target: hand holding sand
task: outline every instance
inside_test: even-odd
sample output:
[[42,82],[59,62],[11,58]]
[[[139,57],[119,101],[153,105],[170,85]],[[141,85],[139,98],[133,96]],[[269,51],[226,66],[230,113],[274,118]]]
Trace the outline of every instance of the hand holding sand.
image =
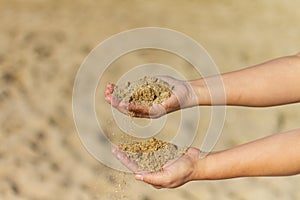
[[[132,171],[135,173],[135,178],[150,184],[156,188],[160,188],[164,187],[171,188],[177,187],[191,180],[217,180],[240,177],[263,176],[280,176],[295,175],[300,173],[300,129],[279,133],[225,150],[210,153],[205,158],[200,158],[201,151],[194,148],[190,148],[180,157],[176,160],[165,164],[160,171],[151,172],[147,171],[140,171],[138,164],[131,159],[123,152],[116,148],[113,151],[119,160]],[[217,105],[226,103],[227,105],[260,107],[267,106],[273,106],[286,104],[300,102],[300,94],[299,90],[300,82],[299,76],[300,72],[300,54],[289,56],[276,59],[251,67],[221,75],[225,90],[226,101],[215,99],[214,104]],[[180,81],[170,77],[159,77],[174,87],[169,98],[159,104],[166,112],[160,112],[143,106],[139,106],[128,103],[126,108],[122,102],[113,98],[113,92],[116,85],[108,84],[106,92],[106,100],[122,112],[128,111],[133,111],[140,117],[158,117],[164,114],[183,108],[199,105],[211,105],[212,103],[209,91],[204,79],[197,80],[186,82]],[[210,84],[210,90],[219,91],[220,86],[216,84]],[[208,77],[209,83],[214,83],[214,77]],[[191,95],[194,91],[197,95]]]
[[158,189],[163,188],[175,188],[185,184],[186,183],[193,180],[198,176],[197,173],[202,172],[202,165],[204,164],[204,160],[200,159],[200,155],[201,153],[199,149],[193,148],[189,148],[185,154],[179,158],[171,161],[164,166],[161,171],[153,172],[139,172],[135,173],[135,179],[149,184]]
[[[124,165],[135,174],[135,180],[143,181],[151,185],[156,188],[173,188],[178,187],[192,180],[194,180],[197,175],[196,173],[199,173],[199,169],[203,168],[199,165],[203,165],[204,161],[200,162],[201,161],[200,157],[201,151],[195,148],[188,148],[182,156],[173,159],[169,161],[165,164],[163,166],[160,170],[154,171],[145,170],[141,170],[138,163],[128,157],[126,152],[122,151],[120,147],[114,147],[112,151],[120,162]],[[145,166],[150,169],[151,166]],[[140,159],[135,159],[138,160],[140,163]]]
[[[117,87],[115,84],[107,84],[105,93],[105,97],[106,101],[121,112],[125,114],[130,115],[134,117],[147,118],[158,118],[168,113],[176,111],[180,109],[197,105],[197,98],[188,82],[184,81],[178,80],[169,76],[158,76],[153,79],[157,82],[154,84],[162,84],[168,86],[170,90],[166,92],[154,93],[157,91],[157,87],[151,87],[154,85],[152,80],[141,79],[136,83],[132,83],[128,82],[129,85],[132,84],[140,85],[140,90],[132,90],[129,97],[122,98],[122,95],[113,95],[116,91]],[[154,90],[153,95],[149,91],[149,87]],[[140,98],[147,98],[147,101],[137,101],[142,99]],[[149,97],[149,92],[151,96],[152,95],[152,99],[148,99]],[[151,83],[145,84],[145,80]],[[158,87],[164,89],[164,87]],[[146,88],[146,91],[142,88]],[[136,96],[140,96],[137,99]],[[141,84],[138,82],[143,82]],[[140,93],[137,95],[138,91]]]

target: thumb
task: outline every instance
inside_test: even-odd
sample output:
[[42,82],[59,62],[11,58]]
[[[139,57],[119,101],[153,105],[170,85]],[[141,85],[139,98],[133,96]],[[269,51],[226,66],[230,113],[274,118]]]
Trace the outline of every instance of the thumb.
[[140,173],[135,175],[135,179],[141,181],[143,181],[149,184],[154,185],[163,185],[166,180],[166,174],[162,171],[158,171],[160,172],[144,173]]

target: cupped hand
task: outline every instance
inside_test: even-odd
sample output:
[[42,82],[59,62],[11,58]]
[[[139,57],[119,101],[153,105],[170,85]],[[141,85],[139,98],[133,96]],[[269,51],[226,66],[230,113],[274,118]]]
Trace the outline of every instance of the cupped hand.
[[201,150],[194,148],[189,148],[186,153],[182,156],[169,162],[163,167],[161,171],[154,172],[144,171],[140,171],[136,163],[132,161],[127,157],[125,153],[119,151],[117,147],[113,148],[113,152],[120,161],[124,165],[135,174],[135,179],[149,184],[158,189],[163,188],[175,188],[195,179],[201,168],[199,165],[201,158]]
[[150,107],[138,105],[131,103],[127,103],[118,99],[112,95],[115,87],[115,85],[110,83],[106,85],[105,96],[105,100],[110,104],[121,112],[125,114],[130,115],[134,117],[145,118],[158,118],[168,113],[176,111],[180,109],[197,105],[198,100],[190,84],[186,81],[179,80],[169,76],[155,76],[158,78],[166,82],[170,85],[174,87],[171,96],[166,100],[160,104],[155,104]]

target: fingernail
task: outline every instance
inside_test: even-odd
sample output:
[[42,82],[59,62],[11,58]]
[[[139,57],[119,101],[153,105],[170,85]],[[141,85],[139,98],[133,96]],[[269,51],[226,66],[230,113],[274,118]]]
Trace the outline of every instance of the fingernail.
[[139,174],[137,174],[136,176],[135,174],[135,179],[141,181],[143,181],[143,176]]
[[118,153],[117,156],[117,157],[120,161],[122,159],[122,155]]
[[114,145],[111,149],[113,154],[117,153],[116,152],[116,147]]

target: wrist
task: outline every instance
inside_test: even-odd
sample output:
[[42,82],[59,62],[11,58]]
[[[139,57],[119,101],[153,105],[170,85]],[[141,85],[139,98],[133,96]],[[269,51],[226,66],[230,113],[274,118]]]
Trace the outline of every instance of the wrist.
[[202,79],[198,79],[200,80],[193,80],[188,82],[192,89],[193,90],[192,93],[194,93],[196,101],[194,101],[194,102],[195,105],[192,106],[201,105],[210,105],[211,101],[210,100],[210,96],[209,91],[206,85],[204,80]]
[[201,157],[201,154],[203,153],[200,152],[198,159],[195,165],[194,173],[192,179],[195,180],[207,180],[212,179],[211,175],[211,168],[209,163],[211,162],[210,154],[204,157]]

